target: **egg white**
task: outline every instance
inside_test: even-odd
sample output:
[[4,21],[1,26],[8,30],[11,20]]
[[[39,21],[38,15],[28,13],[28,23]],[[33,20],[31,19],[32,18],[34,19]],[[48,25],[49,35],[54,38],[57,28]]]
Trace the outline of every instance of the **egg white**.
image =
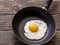
[[[47,25],[44,21],[40,20],[32,20],[30,21],[29,21],[25,24],[24,29],[25,33],[23,34],[29,39],[39,39],[43,38],[47,30]],[[38,27],[38,31],[36,32],[31,32],[29,29],[29,25],[31,24],[36,24]]]

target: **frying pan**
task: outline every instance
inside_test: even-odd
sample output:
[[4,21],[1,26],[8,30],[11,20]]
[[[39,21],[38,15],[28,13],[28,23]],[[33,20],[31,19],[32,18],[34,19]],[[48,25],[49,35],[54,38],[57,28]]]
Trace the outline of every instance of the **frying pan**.
[[[47,12],[49,11],[47,11],[49,7],[52,2],[52,0],[45,0],[44,4],[43,4],[42,8],[33,6],[27,7],[22,9],[16,13],[13,19],[12,24],[13,31],[18,39],[23,42],[30,45],[40,45],[46,43],[52,39],[55,33],[55,23],[54,19],[50,13]],[[42,20],[46,23],[48,28],[46,33],[44,37],[42,39],[36,40],[31,40],[25,37],[24,32],[24,27],[26,23],[27,22],[31,20]]]

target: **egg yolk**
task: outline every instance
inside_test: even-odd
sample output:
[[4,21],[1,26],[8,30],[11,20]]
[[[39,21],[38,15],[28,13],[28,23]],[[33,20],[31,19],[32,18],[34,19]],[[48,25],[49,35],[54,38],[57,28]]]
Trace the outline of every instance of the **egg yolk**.
[[35,24],[30,24],[29,26],[29,30],[32,32],[37,32],[38,30],[38,26]]

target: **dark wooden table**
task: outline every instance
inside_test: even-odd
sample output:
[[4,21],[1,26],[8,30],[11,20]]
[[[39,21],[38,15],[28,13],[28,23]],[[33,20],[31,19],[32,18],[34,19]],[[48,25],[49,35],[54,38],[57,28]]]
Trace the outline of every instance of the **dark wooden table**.
[[[24,44],[15,37],[13,32],[12,29],[12,20],[15,14],[18,10],[20,10],[25,7],[30,6],[37,6],[41,7],[43,3],[44,0],[0,0],[0,45],[26,45]],[[54,18],[56,22],[56,33],[53,39],[49,42],[43,45],[60,45],[60,0],[54,0],[51,6],[48,11],[49,12],[51,13]]]

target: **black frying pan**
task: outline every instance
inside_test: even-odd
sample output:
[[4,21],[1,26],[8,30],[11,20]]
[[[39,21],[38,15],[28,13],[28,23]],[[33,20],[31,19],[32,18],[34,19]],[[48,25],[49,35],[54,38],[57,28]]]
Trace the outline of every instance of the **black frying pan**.
[[[51,40],[53,36],[55,33],[55,23],[54,19],[50,13],[47,12],[49,11],[47,11],[52,1],[53,0],[46,0],[42,8],[38,7],[30,6],[32,7],[27,7],[17,12],[13,19],[12,24],[13,30],[17,38],[21,41],[27,44],[32,45],[40,45],[46,43]],[[24,34],[24,25],[25,25],[27,21],[29,21],[30,20],[43,20],[45,23],[46,21],[46,23],[48,27],[47,31],[44,37],[45,38],[43,38],[39,40],[31,40],[26,38]]]

